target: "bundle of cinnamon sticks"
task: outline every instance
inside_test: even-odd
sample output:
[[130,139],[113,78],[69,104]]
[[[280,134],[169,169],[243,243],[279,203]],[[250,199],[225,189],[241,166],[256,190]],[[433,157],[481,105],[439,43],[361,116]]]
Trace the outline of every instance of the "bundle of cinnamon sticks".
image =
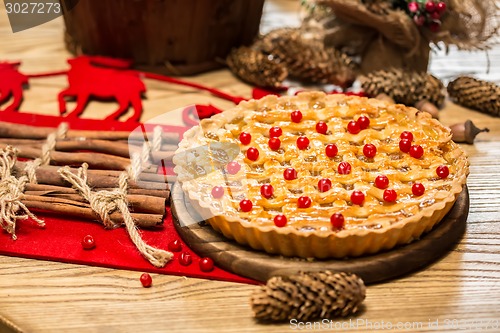
[[[89,204],[58,173],[59,166],[70,165],[74,174],[82,164],[86,162],[89,166],[87,182],[89,186],[95,190],[111,190],[117,187],[119,175],[131,165],[130,154],[134,152],[141,152],[143,143],[149,137],[148,133],[140,133],[120,131],[100,131],[68,130],[64,138],[57,140],[54,150],[50,152],[50,165],[39,166],[35,171],[37,183],[27,184],[21,201],[33,212],[45,212],[95,221],[99,221],[99,216],[91,209]],[[165,207],[170,195],[170,184],[175,181],[175,176],[166,176],[158,173],[158,165],[171,162],[179,137],[177,133],[161,133],[161,149],[151,152],[150,164],[143,167],[136,180],[129,180],[127,195],[130,210],[137,226],[150,228],[162,225],[165,212]],[[39,127],[0,122],[0,150],[10,145],[17,148],[19,158],[32,159],[40,157],[48,135],[55,132],[55,128]],[[14,169],[17,176],[25,174],[26,162],[17,161]],[[115,224],[123,223],[122,215],[114,213],[109,216]]]

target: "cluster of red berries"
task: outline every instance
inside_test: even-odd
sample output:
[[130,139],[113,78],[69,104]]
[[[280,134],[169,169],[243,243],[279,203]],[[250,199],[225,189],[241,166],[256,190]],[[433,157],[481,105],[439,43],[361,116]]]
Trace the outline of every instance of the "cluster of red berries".
[[412,1],[408,2],[408,11],[417,26],[427,26],[431,31],[436,32],[440,31],[441,25],[441,18],[445,11],[447,7],[445,2],[441,1],[427,0],[420,0],[416,1]]

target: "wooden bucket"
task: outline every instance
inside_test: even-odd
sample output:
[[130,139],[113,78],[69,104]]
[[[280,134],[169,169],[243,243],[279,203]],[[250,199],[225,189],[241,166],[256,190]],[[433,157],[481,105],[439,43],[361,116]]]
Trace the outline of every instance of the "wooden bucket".
[[250,44],[258,33],[264,0],[120,0],[106,1],[84,0],[61,0],[66,28],[65,39],[67,49],[75,55],[83,54],[108,56],[135,60],[135,68],[170,75],[188,75],[206,71],[222,66],[221,62],[232,48],[244,44]]

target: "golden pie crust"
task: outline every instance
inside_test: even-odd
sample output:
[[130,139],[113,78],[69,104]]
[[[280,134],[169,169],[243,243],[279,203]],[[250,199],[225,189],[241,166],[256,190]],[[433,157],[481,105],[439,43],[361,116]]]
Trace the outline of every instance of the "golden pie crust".
[[[372,254],[411,242],[432,229],[450,210],[466,182],[468,163],[465,153],[451,138],[450,130],[426,113],[413,108],[372,99],[342,95],[328,95],[318,92],[307,92],[285,97],[269,96],[262,99],[243,102],[236,107],[204,120],[199,125],[187,131],[174,157],[175,171],[190,202],[215,230],[238,242],[269,253],[308,258],[341,258]],[[400,151],[400,133],[410,131],[414,136],[412,144],[421,146],[425,151],[420,159]],[[242,149],[220,159],[221,154],[189,154],[195,148],[227,144]],[[387,175],[390,188],[397,192],[397,200],[393,202],[384,201],[384,190],[376,187],[374,182],[377,175]],[[370,126],[356,134],[349,133],[346,124],[364,115],[370,119]],[[279,126],[282,130],[280,149],[275,151],[269,148],[269,128]],[[346,220],[341,230],[331,226],[330,218],[333,213],[341,213]],[[233,158],[242,167],[237,174],[228,173],[223,165]],[[354,189],[363,192],[366,197],[362,205],[353,204],[350,197]],[[266,199],[261,195],[260,188],[264,184],[271,184],[274,189],[273,197]],[[363,153],[364,144],[376,145],[377,152],[374,158],[367,158]],[[318,191],[318,181],[323,178],[331,179],[332,188],[325,192]],[[295,168],[299,176],[294,180],[284,180],[283,171],[290,167]],[[338,148],[338,155],[330,159],[324,152],[327,144],[335,144]],[[300,196],[308,196],[312,201],[310,208],[298,208],[297,201]],[[352,168],[351,174],[339,174],[337,169],[340,162],[348,162]],[[412,193],[412,184],[419,182],[425,186],[425,194],[417,196]],[[305,136],[311,141],[305,150],[298,149],[296,141],[299,136]],[[256,161],[249,160],[244,153],[251,147],[258,148],[259,156]],[[241,211],[239,203],[242,199],[252,200],[253,208],[248,212]],[[277,227],[273,220],[278,213],[287,217],[287,226]],[[248,145],[243,145],[238,138],[241,132],[251,133],[252,139]],[[449,175],[443,179],[437,175],[436,169],[443,164],[449,168]],[[325,135],[315,131],[318,120],[328,124],[328,131]],[[224,188],[224,196],[215,199],[210,192],[216,185]],[[303,116],[299,123],[291,122],[291,113],[299,109]]]

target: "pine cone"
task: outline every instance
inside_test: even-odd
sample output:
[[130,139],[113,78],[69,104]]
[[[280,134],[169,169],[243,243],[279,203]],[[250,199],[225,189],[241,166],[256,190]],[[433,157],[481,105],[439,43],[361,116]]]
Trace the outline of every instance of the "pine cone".
[[387,71],[383,70],[376,71],[360,78],[364,91],[371,96],[376,96],[379,94],[384,93],[393,98],[395,102],[407,105],[414,105],[420,101],[426,99],[437,106],[441,106],[444,102],[445,97],[444,90],[444,86],[441,81],[432,75],[424,72],[407,72],[401,69],[392,69]]
[[351,85],[356,76],[355,71],[355,64],[348,56],[337,50],[332,48],[326,48],[322,42],[304,37],[299,29],[285,28],[272,31],[266,35],[262,36],[253,46],[270,55],[277,61],[286,67],[291,76],[304,81],[316,83],[328,83],[337,85],[345,88]]
[[232,72],[243,80],[261,87],[279,87],[288,74],[287,70],[283,65],[268,59],[266,55],[259,51],[244,46],[231,51],[226,60],[228,66]]
[[329,271],[307,273],[301,272],[296,275],[280,277],[273,277],[267,281],[266,286],[262,286],[253,293],[250,300],[254,315],[258,319],[264,321],[281,321],[295,319],[302,321],[321,318],[332,318],[338,316],[344,317],[356,313],[365,297],[365,287],[363,282],[358,276],[348,273],[333,273]]
[[500,116],[500,86],[492,82],[484,81],[469,77],[459,77],[448,84],[447,90],[450,97],[455,103],[495,116]]

